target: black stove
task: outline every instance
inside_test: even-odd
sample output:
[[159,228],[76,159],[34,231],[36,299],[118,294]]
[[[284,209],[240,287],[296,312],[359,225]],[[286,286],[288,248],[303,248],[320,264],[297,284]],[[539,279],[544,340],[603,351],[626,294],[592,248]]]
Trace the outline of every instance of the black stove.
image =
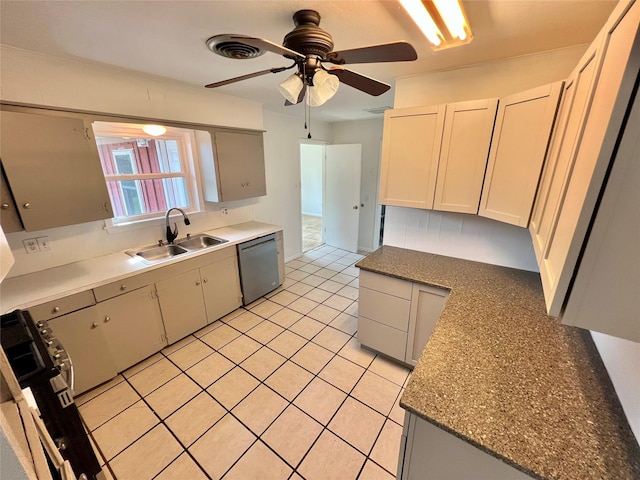
[[21,388],[30,388],[35,399],[43,421],[50,435],[58,447],[63,458],[69,461],[77,478],[96,479],[101,469],[83,426],[78,410],[74,402],[72,393],[73,371],[71,360],[61,344],[57,340],[46,322],[34,322],[28,311],[17,310],[0,317],[0,341]]

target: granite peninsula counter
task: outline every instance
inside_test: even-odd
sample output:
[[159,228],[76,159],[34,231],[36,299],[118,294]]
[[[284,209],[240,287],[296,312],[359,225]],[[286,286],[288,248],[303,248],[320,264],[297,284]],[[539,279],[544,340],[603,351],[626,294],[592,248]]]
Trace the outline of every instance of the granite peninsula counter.
[[609,378],[588,331],[563,325],[556,319],[547,317],[539,274],[531,272],[387,246],[383,246],[356,264],[361,269],[406,280],[450,289],[449,297],[436,326],[416,366],[400,402],[406,410],[536,478],[583,479],[640,479],[640,449],[631,431]]

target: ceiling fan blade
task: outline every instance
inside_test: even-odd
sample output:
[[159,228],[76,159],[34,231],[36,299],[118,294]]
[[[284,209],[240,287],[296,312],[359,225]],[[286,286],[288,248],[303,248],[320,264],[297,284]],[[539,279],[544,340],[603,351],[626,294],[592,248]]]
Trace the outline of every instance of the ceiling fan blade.
[[373,96],[378,96],[384,93],[390,89],[390,85],[341,67],[333,67],[326,70],[331,74],[336,75],[341,82]]
[[293,59],[304,60],[306,57],[302,54],[278,44],[265,39],[241,35],[231,35],[229,40],[234,40],[245,44],[287,57]]
[[278,73],[292,67],[277,67],[256,72],[213,83],[205,85],[206,88],[214,88],[245,80],[263,75],[270,73]]
[[392,43],[374,45],[346,50],[330,52],[324,60],[336,64],[373,63],[383,62],[412,61],[417,59],[417,54],[412,45],[406,42],[394,42]]

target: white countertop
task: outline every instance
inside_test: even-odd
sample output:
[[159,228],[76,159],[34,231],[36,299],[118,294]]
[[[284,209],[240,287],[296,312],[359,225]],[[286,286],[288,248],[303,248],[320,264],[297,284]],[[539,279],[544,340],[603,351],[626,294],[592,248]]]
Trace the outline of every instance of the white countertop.
[[[186,259],[205,254],[262,236],[281,231],[283,227],[253,221],[202,232],[203,233],[228,240],[226,243],[152,264],[145,263],[142,259],[133,258],[122,251],[41,271],[6,279],[0,285],[0,313],[6,313],[18,309],[24,309],[59,298],[103,285],[140,273],[157,269]],[[140,246],[133,245],[132,249]]]

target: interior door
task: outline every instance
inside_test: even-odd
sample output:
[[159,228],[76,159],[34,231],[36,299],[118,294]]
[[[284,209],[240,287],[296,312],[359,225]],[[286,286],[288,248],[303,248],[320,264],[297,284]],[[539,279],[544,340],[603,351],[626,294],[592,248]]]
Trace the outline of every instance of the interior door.
[[345,144],[343,145],[327,145],[325,151],[325,191],[323,212],[324,230],[324,242],[329,245],[353,252],[357,252],[359,227],[360,198],[361,160],[362,145],[358,144]]

